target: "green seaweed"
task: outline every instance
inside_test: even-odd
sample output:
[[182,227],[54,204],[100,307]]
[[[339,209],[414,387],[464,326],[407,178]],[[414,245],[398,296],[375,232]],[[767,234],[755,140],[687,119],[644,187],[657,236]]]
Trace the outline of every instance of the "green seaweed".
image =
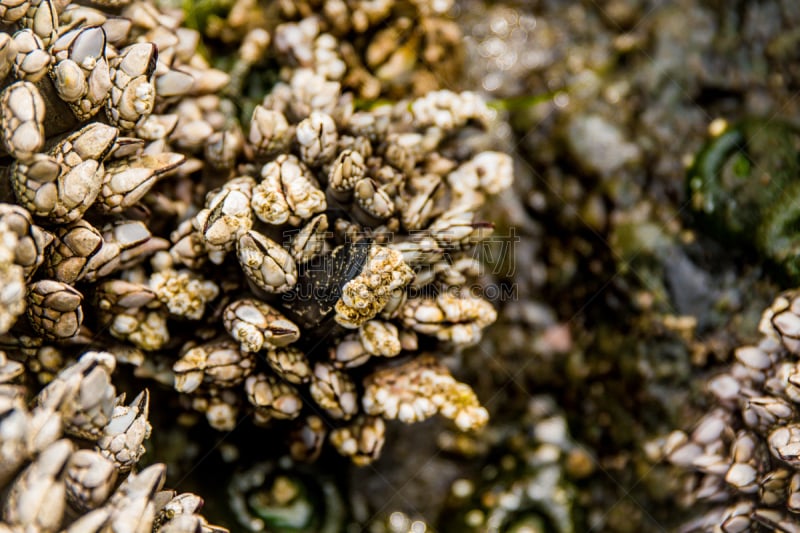
[[800,179],[800,151],[800,130],[791,123],[761,119],[749,119],[735,125],[720,135],[710,140],[698,155],[688,175],[687,186],[690,203],[702,228],[721,240],[740,249],[755,249],[764,257],[776,264],[794,281],[800,280]]

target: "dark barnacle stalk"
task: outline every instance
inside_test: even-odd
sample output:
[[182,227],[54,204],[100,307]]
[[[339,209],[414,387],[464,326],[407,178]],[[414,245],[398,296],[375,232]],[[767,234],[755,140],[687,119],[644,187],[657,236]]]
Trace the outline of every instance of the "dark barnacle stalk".
[[361,273],[366,264],[372,240],[367,237],[355,242],[349,242],[334,248],[331,252],[302,263],[298,266],[298,281],[295,287],[281,296],[281,304],[291,319],[305,329],[309,333],[308,342],[317,342],[313,339],[325,338],[335,326],[334,312],[336,303],[341,296],[343,287]]

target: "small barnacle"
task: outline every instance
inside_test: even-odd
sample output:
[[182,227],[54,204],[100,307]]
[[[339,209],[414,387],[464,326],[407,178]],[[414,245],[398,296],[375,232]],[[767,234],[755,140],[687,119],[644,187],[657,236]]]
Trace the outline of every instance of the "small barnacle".
[[366,166],[365,159],[358,151],[351,149],[346,149],[341,151],[331,166],[330,172],[328,178],[328,186],[333,196],[342,201],[349,200],[356,185],[366,174]]
[[35,331],[50,340],[65,340],[77,335],[83,320],[83,311],[81,305],[83,298],[82,294],[69,285],[54,280],[41,280],[30,285],[28,292],[28,298],[27,315],[31,324]]
[[253,211],[259,219],[267,223],[276,225],[288,223],[296,225],[327,209],[325,195],[319,188],[310,170],[294,156],[284,154],[264,166],[261,172],[262,180],[253,190],[251,203]]
[[201,278],[192,272],[184,270],[179,271],[169,269],[157,272],[150,277],[149,284],[150,289],[155,293],[171,314],[181,317],[197,320],[201,318],[205,311],[206,304],[218,295],[219,289],[216,283]]
[[171,490],[166,490],[159,493],[159,509],[153,524],[154,530],[161,531],[163,526],[170,523],[180,522],[180,517],[186,517],[190,516],[202,506],[204,502],[202,498],[192,493],[183,493],[179,494],[175,491]]
[[45,274],[65,283],[73,283],[83,278],[88,270],[94,270],[89,265],[106,261],[97,259],[103,243],[103,238],[99,231],[82,218],[72,223],[55,228],[55,239],[43,266],[43,270]]
[[345,74],[347,67],[341,56],[339,49],[340,44],[331,34],[320,34],[313,43],[314,67],[316,71],[322,74],[327,78],[333,80],[340,80]]
[[6,333],[15,323],[20,315],[26,310],[26,289],[24,271],[23,267],[14,263],[15,251],[18,245],[19,240],[15,232],[11,230],[5,220],[0,219],[0,282],[3,288],[0,292],[0,334]]
[[[17,52],[16,44],[10,34],[6,33],[0,33],[0,79],[3,79],[11,72]],[[3,14],[0,12],[0,21],[3,21]],[[2,10],[2,4],[0,4],[0,11]]]
[[169,141],[178,147],[184,150],[197,151],[201,150],[215,130],[214,125],[208,121],[211,119],[200,105],[202,102],[197,99],[183,99],[177,106],[178,121],[175,128],[169,137]]
[[400,194],[401,189],[405,187],[407,180],[407,176],[402,172],[390,165],[386,164],[378,164],[378,159],[374,158],[369,162],[375,165],[371,170],[370,175],[385,193],[394,198]]
[[[31,29],[42,39],[44,46],[50,46],[52,42],[56,39],[59,26],[57,7],[51,0],[32,0],[30,1],[24,1],[10,10],[14,15],[14,19],[18,18],[17,22],[21,27]],[[16,16],[20,14],[16,11],[23,6],[27,6],[20,19]]]
[[414,282],[417,287],[422,286],[435,280],[448,287],[458,287],[466,284],[468,278],[475,278],[481,275],[483,271],[483,263],[471,254],[455,254],[448,260],[440,261],[432,265],[426,270],[425,275],[418,275]]
[[154,464],[136,473],[128,475],[105,505],[92,513],[87,514],[70,526],[69,533],[76,533],[80,531],[86,531],[96,527],[100,530],[106,529],[111,530],[131,527],[135,531],[151,531],[156,512],[155,506],[151,499],[162,487],[166,478],[166,466],[162,464]]
[[248,278],[259,289],[269,293],[281,293],[290,290],[298,281],[297,267],[293,258],[283,247],[256,231],[250,230],[241,235],[236,242],[237,254],[239,262]]
[[766,431],[775,426],[788,424],[793,419],[795,414],[791,404],[787,401],[781,398],[777,398],[770,396],[763,396],[749,398],[742,409],[742,416],[744,421],[747,426],[763,431]]
[[391,115],[392,111],[389,106],[380,106],[368,112],[364,111],[356,111],[350,118],[347,125],[347,130],[352,136],[365,138],[374,143],[378,142],[389,134],[391,126],[392,119]]
[[97,209],[107,213],[120,213],[136,204],[142,199],[161,176],[173,170],[183,163],[186,158],[181,154],[165,152],[155,155],[144,155],[111,161],[106,164],[103,185],[95,205]]
[[243,151],[244,139],[238,124],[234,124],[221,131],[216,131],[209,136],[204,147],[204,156],[208,164],[214,168],[221,170],[228,170],[233,168],[239,155]]
[[303,406],[303,400],[292,386],[275,377],[264,374],[250,375],[245,382],[245,390],[248,400],[254,407],[258,423],[265,423],[272,419],[292,419],[298,417]]
[[354,329],[376,316],[388,303],[396,291],[400,291],[415,277],[412,269],[404,262],[400,253],[394,250],[378,245],[372,245],[364,269],[355,277],[346,283],[342,289],[342,295],[336,303],[336,322],[345,327]]
[[155,104],[156,94],[153,78],[155,72],[158,52],[156,44],[148,42],[133,44],[121,50],[118,56],[109,60],[109,76],[111,85],[106,103],[106,115],[111,123],[125,130],[133,130],[140,121],[151,113]]
[[156,141],[163,140],[170,136],[176,127],[179,119],[178,115],[174,114],[152,114],[143,118],[136,126],[134,131],[137,136],[146,141]]
[[365,216],[358,218],[368,225],[375,225],[370,223],[374,221],[382,221],[387,219],[395,213],[395,206],[389,194],[373,178],[361,178],[355,185],[353,189],[353,196],[356,203]]
[[16,243],[12,245],[8,242],[2,245],[8,250],[13,250],[13,262],[23,268],[26,280],[30,280],[37,269],[45,260],[45,251],[53,241],[53,235],[34,224],[29,212],[18,205],[0,203],[0,223],[17,236]]
[[389,322],[377,320],[370,320],[362,325],[359,329],[359,340],[365,351],[371,355],[389,357],[393,357],[399,354],[402,348],[397,327]]
[[185,220],[170,236],[170,241],[173,243],[169,250],[172,260],[185,266],[192,269],[197,268],[208,260],[208,251],[203,233],[193,228],[192,220]]
[[144,285],[117,279],[109,279],[98,284],[95,289],[94,300],[95,308],[102,313],[112,314],[143,307],[160,308],[156,293]]
[[[335,114],[341,93],[341,83],[330,80],[310,69],[300,68],[293,71],[287,90],[290,98],[286,111],[287,118],[294,122],[298,122],[309,116],[312,112],[317,111],[330,115]],[[311,132],[314,137],[310,137],[310,144],[313,144],[317,134]],[[272,94],[279,92],[281,88],[275,87]],[[263,104],[267,107],[268,96]],[[330,148],[324,146],[326,150]]]
[[[0,384],[6,384],[14,380],[25,372],[25,367],[17,361],[8,359],[6,352],[0,350]],[[0,457],[3,457],[4,453],[0,452]],[[0,479],[2,479],[2,475],[0,475]],[[5,408],[7,405],[3,405]]]
[[102,505],[112,492],[117,479],[117,470],[114,463],[97,451],[85,449],[80,449],[71,454],[66,466],[64,483],[66,491],[66,498],[71,507],[85,513]]
[[314,415],[310,415],[303,418],[300,424],[291,431],[289,437],[289,449],[291,457],[296,460],[310,463],[317,459],[321,451],[328,432],[328,427],[321,417]]
[[422,135],[418,133],[394,133],[387,136],[384,152],[384,159],[392,166],[406,174],[411,174],[417,163],[422,157],[424,150],[422,145],[423,139]]
[[447,175],[447,181],[453,191],[459,194],[464,194],[470,191],[482,190],[489,194],[497,194],[508,188],[513,181],[513,164],[510,155],[498,152],[487,151],[480,153],[470,160],[462,164],[456,169]]
[[346,152],[350,151],[357,152],[361,157],[363,161],[367,161],[372,157],[374,152],[371,140],[365,136],[356,136],[345,134],[340,135],[338,144],[340,154],[337,158],[337,161],[340,157],[342,152]]
[[410,299],[404,306],[402,310],[402,319],[405,326],[423,334],[436,336],[439,340],[452,342],[459,345],[470,345],[480,341],[482,329],[496,321],[497,313],[489,302],[480,298],[459,296],[444,292],[434,298],[426,298]]
[[250,124],[250,130],[248,139],[255,149],[258,156],[264,158],[287,152],[294,135],[294,130],[289,124],[284,114],[279,111],[266,108],[259,104],[254,109]]
[[333,160],[336,156],[338,134],[335,122],[330,115],[315,110],[310,116],[299,123],[296,130],[296,139],[299,145],[301,160],[311,167],[318,167]]
[[201,391],[195,391],[190,397],[191,407],[197,411],[204,414],[210,426],[219,431],[232,431],[236,425],[242,401],[240,395],[242,390],[225,387],[218,387],[210,384]]
[[[168,249],[169,244],[166,240],[152,235],[149,228],[142,221],[128,220],[118,220],[103,227],[102,231],[104,246],[108,246],[118,250],[113,266],[113,271],[129,269],[137,265],[151,255],[159,251]],[[103,273],[97,272],[91,272],[87,274],[87,278],[93,281]]]
[[205,240],[205,247],[212,262],[219,264],[224,259],[225,253],[233,248],[239,236],[252,228],[253,217],[250,205],[255,182],[250,176],[242,176],[226,182],[220,189],[211,192],[208,196],[205,209],[201,210],[193,219],[193,227],[202,234]]
[[55,239],[42,269],[45,275],[52,277],[65,283],[74,283],[83,279],[90,273],[96,273],[109,274],[118,260],[119,250],[106,246],[100,231],[83,219],[57,227],[54,233]]
[[45,410],[57,411],[61,415],[64,431],[70,434],[95,441],[99,438],[112,417],[116,396],[115,389],[111,382],[111,374],[116,366],[116,361],[111,353],[105,352],[86,352],[79,358],[78,362],[66,368],[38,394],[35,400],[36,405]]
[[18,81],[5,88],[0,95],[0,106],[4,112],[0,115],[0,131],[2,135],[3,148],[14,157],[21,160],[29,159],[43,148],[45,141],[44,123],[45,119],[45,103],[39,91],[34,84],[28,81]]
[[438,413],[454,421],[457,427],[463,431],[478,429],[488,422],[488,412],[479,403],[474,391],[468,386],[455,380],[446,368],[430,356],[422,356],[400,366],[377,371],[365,379],[365,390],[362,399],[362,404],[366,413],[410,423],[424,420]]
[[794,467],[800,465],[800,430],[800,424],[792,423],[793,424],[782,425],[773,430],[768,437],[768,442],[770,450],[773,456]]
[[329,348],[329,359],[333,365],[339,368],[352,368],[360,366],[367,362],[373,354],[366,350],[362,343],[355,335],[351,334],[344,337]]
[[236,343],[229,339],[222,339],[203,344],[190,349],[172,366],[175,373],[175,389],[184,393],[189,393],[195,390],[205,382],[217,387],[231,387],[240,383],[254,370],[254,360],[251,354],[240,351]]
[[472,92],[455,93],[448,90],[431,91],[423,96],[418,98],[411,102],[410,106],[414,124],[418,128],[436,127],[446,131],[462,127],[471,119],[483,124],[489,123],[495,114],[476,93]]
[[31,4],[30,0],[6,0],[0,4],[0,20],[4,24],[11,24],[15,23],[25,16],[26,16]]
[[769,316],[769,330],[765,324],[760,328],[762,331],[766,329],[766,333],[776,333],[787,350],[794,354],[800,354],[800,296],[793,291],[788,291],[776,299],[764,314]]
[[106,35],[102,27],[85,27],[68,31],[58,36],[49,49],[55,61],[50,71],[50,76],[59,95],[68,105],[77,118],[82,121],[88,120],[104,105],[110,94],[113,86],[110,69],[106,57]]
[[417,50],[419,43],[420,35],[412,29],[413,21],[406,17],[399,17],[387,27],[379,30],[373,37],[365,52],[365,62],[377,79],[384,83],[389,84],[398,79],[410,78],[417,60]]
[[109,333],[114,337],[121,340],[126,340],[142,350],[147,351],[154,351],[163,348],[170,339],[167,323],[168,313],[163,308],[151,309],[137,307],[130,309],[124,310],[111,315],[109,326]]
[[[38,456],[20,475],[9,488],[3,511],[4,523],[21,530],[24,524],[32,531],[57,531],[66,509],[66,501],[62,498],[50,498],[51,494],[59,494],[65,490],[61,474],[66,466],[69,459],[75,449],[75,444],[66,438],[55,442],[41,452]],[[28,487],[38,487],[38,491],[32,491]]]
[[298,327],[269,305],[256,299],[248,298],[234,301],[224,309],[222,318],[225,328],[233,338],[240,342],[242,351],[251,352],[257,352],[267,347],[283,347],[299,339],[300,331]]
[[361,466],[369,464],[376,460],[379,456],[385,440],[385,424],[382,418],[370,416],[360,416],[348,425],[333,430],[330,435],[330,441],[340,454],[346,457],[350,457],[354,464]]
[[312,376],[310,363],[304,352],[298,348],[293,346],[287,346],[283,347],[268,347],[266,354],[266,360],[274,372],[283,379],[294,384],[299,384],[308,382]]
[[[157,495],[156,502],[159,509],[153,524],[153,530],[162,533],[179,533],[191,531],[203,531],[209,533],[227,533],[226,529],[209,525],[204,517],[198,514],[205,501],[194,493],[182,493],[178,494],[174,490],[169,491],[160,491]],[[173,496],[167,502],[160,506],[164,499]]]
[[431,265],[441,260],[444,256],[445,251],[433,237],[425,235],[415,235],[414,238],[390,243],[386,246],[401,253],[404,262],[413,267],[417,267],[423,265]]
[[[748,431],[743,430],[738,432],[731,446],[733,462],[729,465],[726,464],[725,480],[735,489],[744,493],[753,493],[758,490],[757,471],[756,472],[758,457],[764,450],[760,450],[757,435]],[[701,459],[698,463],[703,468],[707,463]]]
[[103,435],[97,440],[97,450],[114,464],[118,471],[123,472],[129,471],[140,459],[145,452],[143,442],[150,437],[151,426],[148,421],[149,411],[149,392],[145,390],[135,397],[129,405],[116,405],[109,423],[104,429]]
[[474,222],[474,212],[470,209],[457,208],[443,213],[432,221],[427,230],[436,241],[440,249],[455,251],[464,249],[484,239],[493,232],[493,224]]
[[117,138],[119,131],[115,128],[98,123],[92,123],[68,136],[45,154],[36,154],[30,159],[13,163],[9,171],[12,185],[18,201],[35,216],[45,217],[56,223],[69,222],[81,217],[96,199],[102,188],[104,177],[103,161],[109,153]]
[[326,363],[317,363],[314,368],[310,389],[311,395],[315,402],[333,418],[347,420],[356,414],[358,410],[358,404],[355,385],[347,374]]
[[290,248],[292,255],[298,264],[311,260],[320,254],[325,249],[326,238],[328,234],[328,221],[327,217],[324,213],[314,217],[307,223],[296,233],[291,236]]
[[314,39],[317,37],[320,31],[320,22],[317,18],[311,17],[307,17],[296,23],[292,22],[288,22],[280,25],[276,29],[274,39],[274,46],[276,51],[280,56],[284,57],[291,63],[296,64],[302,67],[313,67],[313,53],[312,48]]

